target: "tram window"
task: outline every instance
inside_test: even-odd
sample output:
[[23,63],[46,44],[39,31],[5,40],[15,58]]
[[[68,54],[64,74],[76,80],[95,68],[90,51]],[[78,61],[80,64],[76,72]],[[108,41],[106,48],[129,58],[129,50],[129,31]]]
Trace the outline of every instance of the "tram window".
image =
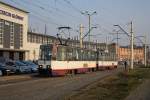
[[87,58],[87,51],[84,51],[83,54],[83,60],[85,60],[86,62]]
[[76,60],[75,61],[79,59],[79,57],[77,56],[79,56],[78,52],[76,48],[73,48],[72,60]]
[[92,61],[95,60],[94,50],[93,52],[92,50],[91,55],[91,59]]
[[57,60],[62,61],[66,60],[66,48],[64,47],[58,47]]
[[107,53],[107,59],[109,62],[109,53]]
[[77,49],[77,55],[78,53],[77,57],[80,62],[82,60],[82,56],[81,49]]
[[84,50],[81,49],[80,52],[80,60],[83,61],[84,59]]
[[70,49],[68,46],[67,50],[66,54],[67,52],[67,59],[65,60],[72,60],[73,56],[73,52],[71,47]]
[[88,61],[89,59],[88,51],[86,49],[85,51],[85,60]]
[[40,46],[40,59],[43,60],[51,60],[51,54],[52,50],[51,52],[52,48],[53,47],[47,46],[43,45],[45,46]]

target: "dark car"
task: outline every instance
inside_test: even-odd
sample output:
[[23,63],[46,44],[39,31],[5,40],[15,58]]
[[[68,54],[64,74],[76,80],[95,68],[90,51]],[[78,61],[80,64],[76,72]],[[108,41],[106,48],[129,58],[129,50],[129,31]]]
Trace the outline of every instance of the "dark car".
[[1,65],[0,66],[0,76],[7,75],[10,71],[10,70]]

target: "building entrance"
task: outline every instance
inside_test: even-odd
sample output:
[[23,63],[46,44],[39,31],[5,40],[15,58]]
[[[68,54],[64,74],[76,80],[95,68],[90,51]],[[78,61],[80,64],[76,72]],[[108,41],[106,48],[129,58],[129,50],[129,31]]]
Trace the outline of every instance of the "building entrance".
[[25,57],[25,53],[23,52],[19,52],[19,60],[24,60]]

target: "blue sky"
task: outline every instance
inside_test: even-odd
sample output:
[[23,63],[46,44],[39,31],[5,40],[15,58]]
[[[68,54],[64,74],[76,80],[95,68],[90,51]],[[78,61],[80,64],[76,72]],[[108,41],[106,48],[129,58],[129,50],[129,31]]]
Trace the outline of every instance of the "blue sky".
[[[44,28],[46,23],[47,29],[47,34],[55,36],[58,32],[57,28],[60,26],[69,26],[73,28],[70,32],[72,37],[78,36],[80,34],[75,30],[79,30],[79,24],[83,24],[85,28],[84,27],[84,32],[85,34],[88,30],[88,17],[84,15],[81,14],[80,11],[87,11],[92,12],[96,11],[97,13],[98,14],[92,16],[91,18],[92,18],[91,24],[97,26],[97,29],[92,29],[94,30],[90,33],[93,34],[103,34],[96,37],[92,37],[93,41],[97,40],[100,42],[106,42],[106,40],[109,42],[115,38],[117,36],[108,34],[108,33],[112,33],[114,29],[118,29],[112,25],[117,24],[118,24],[124,28],[128,33],[129,31],[129,23],[132,19],[133,23],[133,29],[134,33],[138,36],[140,35],[144,35],[146,33],[148,40],[150,39],[150,27],[149,29],[150,24],[149,20],[150,16],[150,0],[0,0],[2,1],[26,10],[29,12],[29,27],[30,27],[37,32],[42,33],[44,33]],[[121,44],[128,44],[128,37],[124,35],[120,35],[121,40],[119,40]],[[138,42],[140,41],[135,41]]]

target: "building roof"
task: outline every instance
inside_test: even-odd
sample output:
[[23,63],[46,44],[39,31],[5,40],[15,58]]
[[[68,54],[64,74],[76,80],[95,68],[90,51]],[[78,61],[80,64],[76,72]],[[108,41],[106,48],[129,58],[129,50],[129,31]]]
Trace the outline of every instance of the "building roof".
[[11,7],[20,11],[21,11],[25,13],[30,13],[24,10],[11,5],[4,2],[0,1],[1,4]]
[[55,39],[57,38],[54,36],[49,35],[45,34],[38,33],[32,32],[28,32],[28,34],[31,34],[40,36],[49,37]]
[[[59,39],[57,37],[46,34],[44,34],[33,32],[28,32],[28,34],[36,35],[39,36],[48,37],[54,39]],[[105,46],[107,45],[110,46],[113,44],[100,43],[92,42],[84,41],[83,44],[88,44],[95,45],[100,46],[98,45]],[[80,40],[75,40],[71,39],[67,42],[74,43],[75,42],[76,43],[80,43]],[[66,41],[68,39],[61,38],[62,41]]]
[[[138,46],[134,45],[134,49],[143,49],[143,46]],[[128,46],[120,46],[120,48],[129,48],[130,49],[132,47]]]

